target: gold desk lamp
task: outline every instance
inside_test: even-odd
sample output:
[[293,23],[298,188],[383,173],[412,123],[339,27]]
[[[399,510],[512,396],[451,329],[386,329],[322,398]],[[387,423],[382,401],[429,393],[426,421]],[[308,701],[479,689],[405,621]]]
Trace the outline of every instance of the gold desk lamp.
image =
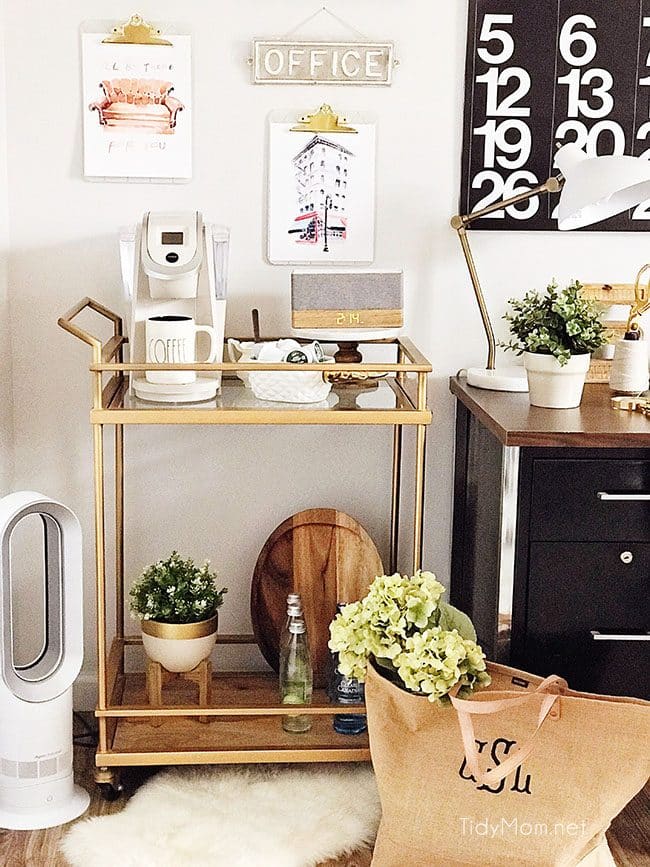
[[558,216],[558,229],[569,230],[594,224],[629,209],[650,198],[650,162],[638,157],[619,155],[589,157],[574,143],[560,147],[555,156],[554,166],[559,170],[558,175],[550,177],[542,184],[469,214],[452,216],[451,225],[457,232],[466,261],[488,344],[487,368],[468,368],[467,373],[468,384],[484,389],[515,392],[528,391],[526,375],[523,367],[496,368],[496,340],[468,239],[467,228],[478,219],[541,194],[561,192]]

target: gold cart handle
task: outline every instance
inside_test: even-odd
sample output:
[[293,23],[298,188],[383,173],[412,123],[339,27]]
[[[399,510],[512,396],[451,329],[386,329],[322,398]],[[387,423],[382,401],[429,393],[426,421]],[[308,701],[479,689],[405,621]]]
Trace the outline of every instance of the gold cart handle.
[[[112,360],[120,348],[127,340],[123,333],[123,321],[121,317],[90,297],[85,297],[58,319],[58,325],[93,348],[93,363],[99,363]],[[76,325],[73,321],[87,307],[113,322],[114,328],[114,333],[112,338],[103,345],[100,339]]]

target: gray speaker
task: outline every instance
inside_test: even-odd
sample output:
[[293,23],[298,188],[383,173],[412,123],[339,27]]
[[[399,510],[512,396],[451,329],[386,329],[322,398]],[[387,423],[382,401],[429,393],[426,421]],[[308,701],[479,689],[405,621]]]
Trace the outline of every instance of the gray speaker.
[[399,271],[353,271],[338,272],[294,271],[291,276],[292,324],[293,329],[349,329],[353,331],[369,329],[395,329],[403,327],[403,273]]

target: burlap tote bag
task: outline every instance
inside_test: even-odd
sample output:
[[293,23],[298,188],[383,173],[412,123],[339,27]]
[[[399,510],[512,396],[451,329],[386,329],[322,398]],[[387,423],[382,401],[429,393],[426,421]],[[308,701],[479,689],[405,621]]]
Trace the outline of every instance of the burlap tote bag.
[[466,700],[453,699],[453,705],[439,706],[395,686],[370,667],[365,687],[371,751],[382,807],[382,818],[372,863],[374,867],[449,867],[456,865],[518,865],[575,865],[587,856],[586,865],[614,863],[601,857],[604,833],[611,821],[643,786],[650,773],[650,702],[627,698],[596,696],[569,690],[559,677],[545,679],[503,666],[488,663],[493,684]]

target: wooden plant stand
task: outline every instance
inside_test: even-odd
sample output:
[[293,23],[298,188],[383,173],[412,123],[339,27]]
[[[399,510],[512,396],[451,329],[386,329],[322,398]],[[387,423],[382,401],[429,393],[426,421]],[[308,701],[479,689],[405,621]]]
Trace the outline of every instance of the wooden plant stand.
[[[210,706],[212,691],[212,662],[208,659],[202,661],[193,670],[186,672],[171,672],[167,670],[158,662],[151,660],[147,660],[146,679],[146,688],[148,700],[151,707],[156,708],[164,707],[162,691],[166,685],[178,679],[192,682],[198,686],[198,707],[205,708]],[[159,717],[152,720],[152,724],[158,727],[162,724],[163,718]],[[209,723],[208,716],[199,716],[199,723]]]

